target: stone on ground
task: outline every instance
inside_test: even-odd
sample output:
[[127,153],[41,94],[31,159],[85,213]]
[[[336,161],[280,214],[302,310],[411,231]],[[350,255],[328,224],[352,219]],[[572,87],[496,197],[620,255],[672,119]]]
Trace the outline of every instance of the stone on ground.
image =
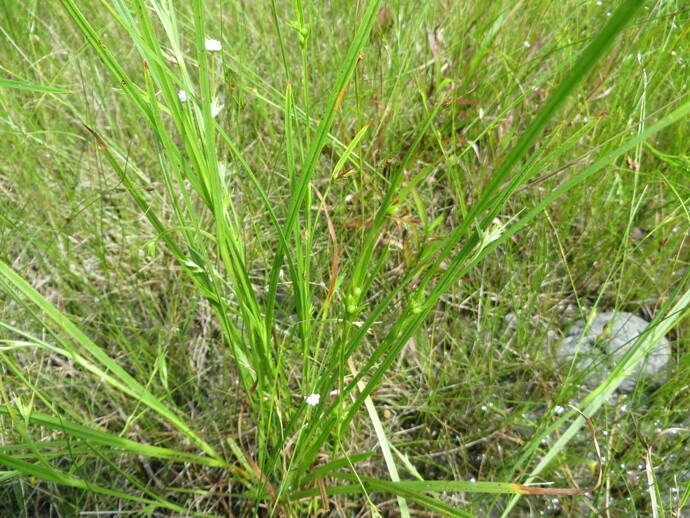
[[[644,319],[627,312],[605,312],[596,314],[585,336],[583,336],[586,322],[578,321],[572,326],[557,349],[558,360],[570,362],[577,355],[575,364],[578,373],[585,373],[584,381],[591,388],[601,384],[610,374],[613,369],[633,346],[638,338],[649,325]],[[624,392],[633,392],[639,377],[657,382],[663,382],[665,367],[671,355],[670,345],[667,339],[662,337],[643,361],[638,366],[635,373],[627,377],[617,390]]]

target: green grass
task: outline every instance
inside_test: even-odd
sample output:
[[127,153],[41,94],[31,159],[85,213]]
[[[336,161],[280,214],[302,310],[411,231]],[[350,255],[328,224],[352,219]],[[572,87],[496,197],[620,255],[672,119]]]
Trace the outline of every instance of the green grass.
[[[155,516],[449,515],[454,516],[678,516],[690,496],[688,421],[690,362],[688,345],[690,189],[687,9],[677,2],[424,2],[203,2],[120,0],[90,4],[68,0],[22,3],[9,0],[0,11],[0,367],[0,510],[5,516],[73,516],[122,512]],[[601,387],[586,388],[583,372],[555,361],[554,350],[570,323],[593,309],[630,311],[654,323]],[[666,380],[640,384],[624,397],[615,390],[659,336],[672,341],[673,355]],[[565,496],[549,489],[591,487],[597,477],[597,455],[588,428],[569,403],[591,418],[602,451],[604,483],[587,495]],[[208,37],[223,42],[220,53],[205,50]],[[314,407],[305,401],[313,393],[321,397]]]

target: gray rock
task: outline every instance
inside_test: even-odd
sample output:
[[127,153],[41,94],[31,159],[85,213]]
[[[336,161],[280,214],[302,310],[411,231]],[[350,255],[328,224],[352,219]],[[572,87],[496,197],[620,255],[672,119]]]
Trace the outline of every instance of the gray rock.
[[[648,327],[648,322],[628,312],[605,312],[595,315],[585,337],[583,337],[585,322],[579,321],[574,324],[557,348],[557,357],[562,361],[571,362],[577,351],[576,367],[577,371],[586,373],[584,379],[586,384],[592,388],[602,383],[620,360],[634,345],[638,336]],[[625,379],[617,390],[624,392],[633,392],[639,375],[644,379],[655,378],[656,382],[662,380],[666,365],[671,355],[670,343],[663,337],[654,347],[646,359],[641,361],[639,371]]]

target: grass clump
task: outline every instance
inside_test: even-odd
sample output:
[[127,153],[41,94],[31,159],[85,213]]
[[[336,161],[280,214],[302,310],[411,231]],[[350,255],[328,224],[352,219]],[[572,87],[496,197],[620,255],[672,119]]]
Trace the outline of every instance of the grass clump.
[[[686,441],[688,390],[688,247],[687,69],[682,10],[669,3],[622,2],[618,5],[497,2],[486,5],[370,1],[294,5],[120,0],[87,8],[71,0],[25,5],[14,2],[2,15],[2,124],[0,326],[2,510],[18,516],[129,512],[158,516],[440,514],[451,516],[541,514],[673,515],[690,496]],[[590,390],[581,383],[586,374],[554,362],[554,349],[571,321],[594,308],[635,312],[653,323],[603,384]],[[669,375],[623,396],[615,390],[661,335],[674,343]],[[592,419],[603,453],[603,485],[578,497],[596,479],[597,461],[586,421],[567,404],[573,403]]]

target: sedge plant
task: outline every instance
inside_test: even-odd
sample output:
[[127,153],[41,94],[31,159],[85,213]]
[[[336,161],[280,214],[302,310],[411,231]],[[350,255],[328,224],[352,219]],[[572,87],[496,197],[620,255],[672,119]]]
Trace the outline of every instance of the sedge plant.
[[[214,386],[212,405],[197,398],[186,404],[174,373],[184,362],[166,343],[158,343],[152,358],[140,358],[140,347],[115,331],[122,349],[96,339],[62,308],[16,271],[11,256],[0,261],[0,284],[6,301],[23,314],[27,324],[2,321],[3,398],[0,414],[8,433],[0,452],[4,481],[25,477],[99,496],[106,507],[122,500],[145,514],[163,509],[181,516],[236,514],[295,516],[325,512],[332,502],[353,501],[376,516],[379,493],[395,496],[395,514],[410,516],[412,507],[450,516],[473,516],[440,497],[448,493],[515,495],[502,509],[506,516],[523,495],[577,494],[514,483],[518,473],[529,472],[529,483],[588,425],[625,376],[633,372],[652,346],[688,314],[688,276],[681,278],[645,334],[606,381],[581,401],[582,416],[570,409],[528,441],[503,481],[427,480],[396,446],[374,400],[376,392],[446,295],[523,230],[530,228],[549,207],[687,117],[690,103],[682,101],[651,118],[643,114],[635,131],[592,153],[587,165],[538,200],[502,218],[518,195],[580,145],[599,123],[596,116],[574,132],[550,128],[581,84],[605,59],[646,3],[623,0],[592,37],[540,79],[540,83],[512,98],[475,140],[491,134],[534,90],[549,91],[536,114],[507,141],[510,146],[472,192],[459,177],[463,162],[479,152],[470,141],[456,159],[438,123],[447,107],[459,104],[438,53],[437,36],[422,23],[430,8],[424,7],[405,29],[430,39],[432,88],[403,51],[388,101],[371,121],[363,117],[364,62],[390,29],[403,30],[389,1],[345,2],[351,30],[344,53],[316,88],[312,68],[322,64],[319,45],[342,45],[319,26],[327,15],[300,0],[291,8],[270,1],[253,19],[238,3],[227,14],[200,0],[183,7],[168,1],[115,0],[97,4],[98,15],[73,0],[61,0],[48,6],[75,28],[74,45],[103,69],[122,109],[136,121],[137,140],[151,151],[144,164],[116,133],[117,119],[86,113],[70,100],[70,89],[22,79],[0,79],[0,87],[52,98],[74,120],[74,131],[132,201],[131,210],[153,233],[132,248],[126,262],[144,254],[151,263],[166,261],[207,310],[218,333],[212,344],[215,365],[191,378],[185,391],[203,383],[205,373],[216,367],[229,386]],[[65,399],[53,397],[40,376],[24,372],[16,358],[33,354],[53,358],[106,393],[117,418],[112,426],[87,419]],[[249,39],[256,23],[272,28],[279,72],[271,82],[256,72],[243,45],[229,46],[216,17],[233,17]],[[429,219],[424,191],[435,171],[419,163],[419,155],[433,141],[448,169],[448,189],[457,200],[454,216]],[[412,82],[418,92],[420,115],[404,144],[385,141],[388,123],[403,117],[396,102]],[[470,74],[481,74],[482,61],[520,1],[497,10],[467,67]],[[185,467],[177,470],[207,481],[195,487],[175,488],[175,479],[148,484],[128,467],[138,465],[150,478],[156,462]],[[197,406],[211,411],[219,402],[235,408],[235,422],[211,422],[198,427],[186,417]],[[530,468],[542,439],[567,423],[572,423],[540,461]],[[124,57],[103,38],[107,26],[130,45],[133,56]],[[352,448],[359,422],[372,423],[374,443]],[[398,250],[389,229],[412,224],[414,236]],[[243,135],[244,113],[252,109],[256,118],[251,137]],[[395,282],[385,282],[395,257],[405,264]],[[349,105],[356,106],[352,132],[344,130]],[[385,158],[366,149],[385,145],[392,151]],[[224,503],[194,507],[195,497]],[[156,445],[136,438],[147,429]],[[347,189],[355,193],[354,200],[339,199]]]

